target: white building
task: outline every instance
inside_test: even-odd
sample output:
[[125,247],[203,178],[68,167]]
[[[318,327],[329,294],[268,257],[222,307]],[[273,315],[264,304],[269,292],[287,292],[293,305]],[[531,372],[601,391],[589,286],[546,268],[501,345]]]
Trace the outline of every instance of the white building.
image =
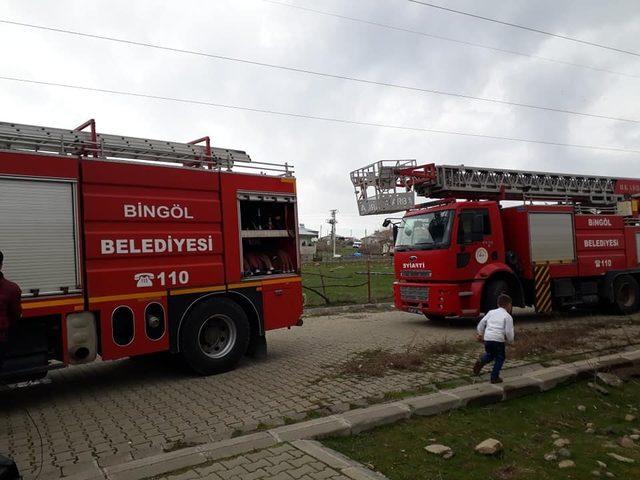
[[303,261],[312,259],[316,253],[316,249],[318,238],[318,231],[307,229],[304,224],[300,224],[299,227],[300,247],[300,251],[301,257]]

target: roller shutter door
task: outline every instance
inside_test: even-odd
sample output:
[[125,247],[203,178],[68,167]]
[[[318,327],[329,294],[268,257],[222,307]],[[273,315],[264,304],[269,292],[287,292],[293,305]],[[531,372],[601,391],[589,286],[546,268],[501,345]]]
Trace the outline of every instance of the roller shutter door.
[[530,213],[529,219],[531,259],[534,262],[546,262],[571,261],[575,260],[574,236],[572,215],[569,213],[550,213],[543,212],[539,213]]
[[77,237],[75,229],[75,195],[73,183],[60,181],[46,181],[0,178],[0,250],[5,254],[4,269],[5,276],[18,284],[26,296],[36,289],[42,294],[61,294],[65,288],[75,292],[79,287],[77,249]]

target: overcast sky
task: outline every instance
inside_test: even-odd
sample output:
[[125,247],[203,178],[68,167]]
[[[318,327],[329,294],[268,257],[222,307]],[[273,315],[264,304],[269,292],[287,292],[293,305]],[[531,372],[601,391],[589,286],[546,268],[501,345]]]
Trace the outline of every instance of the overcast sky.
[[[321,15],[255,0],[180,1],[82,0],[2,0],[0,18],[86,32],[374,80],[639,120],[640,57],[609,51],[428,8],[402,0],[282,0],[289,3],[396,26],[639,76],[634,78],[496,52]],[[257,161],[294,163],[298,180],[300,220],[311,228],[327,230],[328,209],[338,208],[338,233],[359,236],[380,226],[382,217],[359,217],[348,172],[380,159],[414,158],[423,163],[460,164],[640,177],[638,154],[597,151],[340,124],[207,107],[0,81],[0,121],[71,128],[93,116],[101,132],[182,141],[210,135],[217,147],[244,149]],[[519,108],[337,80],[0,24],[1,75],[122,90],[353,120],[571,143],[640,149],[640,125]],[[439,4],[625,49],[636,50],[640,36],[640,7],[637,1],[566,0],[506,1],[439,0]]]

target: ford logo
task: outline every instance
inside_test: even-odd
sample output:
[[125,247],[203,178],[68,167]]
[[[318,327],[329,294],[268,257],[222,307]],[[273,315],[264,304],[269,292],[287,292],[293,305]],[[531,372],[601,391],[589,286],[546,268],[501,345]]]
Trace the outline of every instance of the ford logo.
[[417,256],[413,255],[409,257],[409,259],[411,262],[415,262],[417,260]]

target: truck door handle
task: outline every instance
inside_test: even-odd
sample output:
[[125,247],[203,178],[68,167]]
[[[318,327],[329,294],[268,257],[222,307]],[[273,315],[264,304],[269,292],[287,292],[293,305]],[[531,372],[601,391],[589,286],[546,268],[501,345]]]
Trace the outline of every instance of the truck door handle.
[[276,296],[280,296],[283,295],[284,291],[283,289],[278,289],[274,291],[274,293]]

